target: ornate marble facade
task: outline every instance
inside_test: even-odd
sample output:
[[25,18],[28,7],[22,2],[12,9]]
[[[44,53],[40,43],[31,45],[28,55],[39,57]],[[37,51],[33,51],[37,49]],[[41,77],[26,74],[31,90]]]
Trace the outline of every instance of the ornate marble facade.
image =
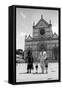
[[[38,58],[39,54],[43,47],[47,52],[48,58],[50,60],[54,60],[55,59],[53,51],[53,48],[56,47],[58,48],[59,43],[57,42],[59,41],[58,36],[55,32],[53,35],[52,28],[51,20],[50,19],[49,23],[45,20],[44,19],[42,15],[41,16],[41,17],[37,24],[33,23],[33,34],[32,38],[29,34],[28,38],[26,35],[25,38],[25,44],[24,57],[26,57],[27,53],[27,52],[30,48],[32,50],[32,54],[34,58],[35,61],[39,59]],[[58,60],[58,56],[57,54],[57,58]]]

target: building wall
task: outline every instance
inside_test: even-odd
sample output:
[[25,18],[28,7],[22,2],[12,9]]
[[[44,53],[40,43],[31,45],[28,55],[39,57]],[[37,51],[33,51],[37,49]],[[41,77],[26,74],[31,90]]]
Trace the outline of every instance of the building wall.
[[39,46],[43,44],[48,45],[46,46],[47,48],[47,55],[49,60],[53,60],[54,59],[54,55],[52,50],[55,46],[58,47],[58,40],[57,39],[55,40],[51,40],[39,41],[31,41],[25,42],[25,50],[24,57],[28,56],[27,55],[28,48],[31,48],[32,50],[32,54],[34,58],[34,62],[36,59],[37,61],[39,56],[40,50],[37,48],[41,47]]
[[[39,54],[41,50],[38,48],[40,48],[42,44],[44,44],[46,48],[49,60],[54,59],[53,50],[52,52],[53,47],[57,46],[57,48],[59,44],[58,43],[58,38],[53,38],[52,26],[51,22],[48,24],[44,22],[46,22],[42,17],[41,19],[37,24],[33,26],[33,37],[29,40],[26,39],[25,42],[25,52],[24,56],[26,57],[28,49],[29,48],[31,48],[33,57],[34,57],[34,60],[37,60],[39,56]],[[42,33],[39,31],[43,29],[45,31],[44,34],[40,34]],[[48,40],[48,38],[49,38],[49,39]]]
[[33,28],[33,38],[38,38],[39,36],[39,29],[37,28]]

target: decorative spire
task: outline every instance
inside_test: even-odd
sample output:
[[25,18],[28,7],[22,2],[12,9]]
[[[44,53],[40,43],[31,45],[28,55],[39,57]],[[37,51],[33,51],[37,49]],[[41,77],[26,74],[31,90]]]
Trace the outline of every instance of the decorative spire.
[[41,15],[41,19],[43,19],[43,15]]
[[25,35],[25,39],[27,39],[27,35]]
[[49,24],[51,24],[51,20],[49,20]]
[[35,22],[33,22],[33,26],[35,26]]

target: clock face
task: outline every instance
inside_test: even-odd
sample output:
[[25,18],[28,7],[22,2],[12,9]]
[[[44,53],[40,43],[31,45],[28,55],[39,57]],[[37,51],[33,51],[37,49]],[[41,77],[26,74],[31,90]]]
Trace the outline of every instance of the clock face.
[[45,34],[45,30],[44,29],[40,29],[40,34],[43,35]]

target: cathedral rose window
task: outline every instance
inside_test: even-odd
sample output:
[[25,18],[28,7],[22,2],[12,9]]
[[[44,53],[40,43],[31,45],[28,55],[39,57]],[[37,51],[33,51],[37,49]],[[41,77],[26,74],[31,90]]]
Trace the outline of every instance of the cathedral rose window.
[[43,35],[45,34],[45,30],[44,29],[40,29],[40,34]]

